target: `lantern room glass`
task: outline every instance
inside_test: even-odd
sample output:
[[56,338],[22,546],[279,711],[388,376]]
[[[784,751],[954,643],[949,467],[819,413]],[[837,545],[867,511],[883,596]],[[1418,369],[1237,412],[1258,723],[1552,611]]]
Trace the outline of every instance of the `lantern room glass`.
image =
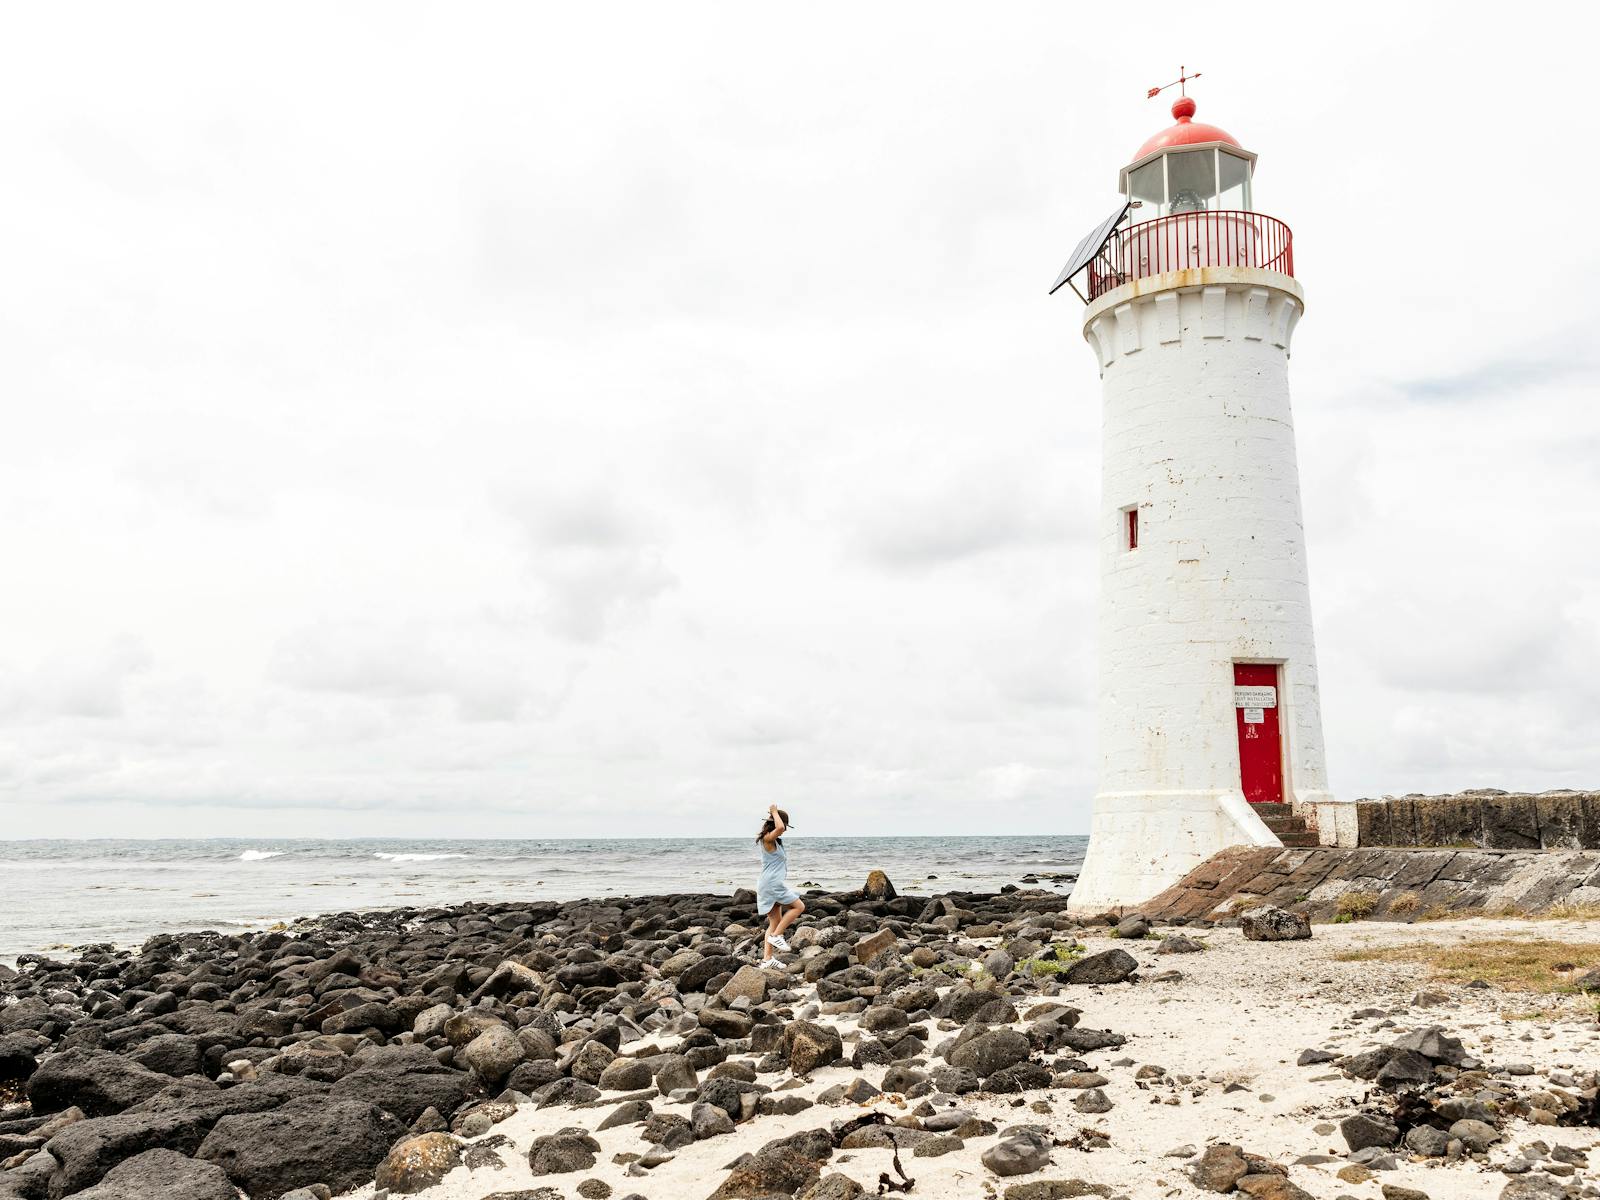
[[1219,149],[1217,153],[1219,181],[1218,208],[1225,210],[1241,210],[1248,211],[1250,207],[1250,163],[1242,157]]
[[1250,161],[1241,155],[1214,146],[1205,150],[1168,150],[1151,161],[1128,172],[1128,199],[1139,204],[1133,220],[1142,221],[1182,213],[1206,211],[1251,211]]
[[1217,191],[1217,173],[1216,154],[1214,150],[1171,152],[1167,157],[1168,215],[1191,212],[1202,212],[1215,207]]
[[1165,189],[1164,158],[1157,159],[1131,172],[1129,176],[1129,200],[1139,205],[1132,219],[1137,222],[1156,218],[1165,214]]

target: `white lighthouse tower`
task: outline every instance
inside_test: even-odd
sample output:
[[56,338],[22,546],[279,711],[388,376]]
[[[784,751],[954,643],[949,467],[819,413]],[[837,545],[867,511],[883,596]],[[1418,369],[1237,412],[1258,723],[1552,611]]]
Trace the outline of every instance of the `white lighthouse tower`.
[[1147,141],[1119,175],[1126,208],[1088,239],[1063,275],[1087,302],[1082,328],[1100,371],[1103,393],[1103,457],[1099,536],[1099,781],[1087,858],[1070,901],[1075,911],[1097,912],[1147,901],[1218,850],[1239,845],[1316,844],[1306,825],[1328,793],[1288,371],[1291,339],[1304,308],[1288,225],[1253,209],[1254,156],[1222,129],[1193,121],[1195,102],[1183,96],[1171,108],[1177,123]]

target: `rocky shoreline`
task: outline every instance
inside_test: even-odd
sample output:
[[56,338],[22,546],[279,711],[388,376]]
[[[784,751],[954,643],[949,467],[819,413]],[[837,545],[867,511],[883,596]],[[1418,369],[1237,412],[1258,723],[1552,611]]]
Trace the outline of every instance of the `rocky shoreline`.
[[[1247,912],[1242,932],[1181,921],[1154,930],[1140,917],[1075,920],[1058,894],[1025,890],[909,898],[878,873],[858,893],[813,895],[781,969],[761,969],[751,893],[455,906],[327,916],[252,935],[160,935],[133,952],[86,946],[70,961],[26,954],[0,981],[0,1200],[285,1200],[425,1194],[444,1200],[756,1200],[768,1197],[841,1200],[873,1192],[933,1198],[994,1195],[1010,1200],[1231,1193],[1280,1200],[1314,1195],[1600,1197],[1588,1159],[1600,1130],[1594,1041],[1579,1022],[1552,1028],[1565,1056],[1538,1070],[1524,1061],[1493,1064],[1445,1026],[1452,1009],[1477,1020],[1472,995],[1329,1016],[1323,1045],[1280,1047],[1313,1096],[1290,1113],[1329,1153],[1222,1137],[1240,1092],[1275,1098],[1212,1061],[1153,1062],[1144,1048],[1187,1003],[1199,1023],[1249,1011],[1232,994],[1305,962],[1309,925],[1280,909]],[[1325,986],[1277,1031],[1302,1034],[1339,989]],[[1431,1192],[1390,1181],[1425,1169],[1447,1187]],[[1179,1038],[1161,1050],[1215,1058],[1216,1048]],[[1149,1138],[1194,1130],[1192,1142],[1150,1152]],[[1273,1009],[1286,983],[1250,1000]]]

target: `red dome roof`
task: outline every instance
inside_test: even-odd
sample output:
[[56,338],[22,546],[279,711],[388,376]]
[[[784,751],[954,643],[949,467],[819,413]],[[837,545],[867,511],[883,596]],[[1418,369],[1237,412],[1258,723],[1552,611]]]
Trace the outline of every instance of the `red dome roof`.
[[1191,121],[1197,106],[1192,98],[1181,97],[1172,104],[1172,113],[1177,123],[1153,136],[1140,147],[1132,161],[1136,162],[1157,151],[1169,147],[1218,142],[1239,147],[1238,141],[1225,131],[1215,126]]

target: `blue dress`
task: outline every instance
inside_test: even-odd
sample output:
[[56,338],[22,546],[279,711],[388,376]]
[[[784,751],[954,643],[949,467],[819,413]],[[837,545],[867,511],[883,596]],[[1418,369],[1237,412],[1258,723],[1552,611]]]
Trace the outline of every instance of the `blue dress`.
[[761,852],[762,868],[757,887],[756,904],[758,914],[765,916],[775,904],[788,904],[800,898],[798,893],[788,886],[786,879],[787,871],[787,852],[780,840],[773,851],[768,851],[764,843],[758,843]]

